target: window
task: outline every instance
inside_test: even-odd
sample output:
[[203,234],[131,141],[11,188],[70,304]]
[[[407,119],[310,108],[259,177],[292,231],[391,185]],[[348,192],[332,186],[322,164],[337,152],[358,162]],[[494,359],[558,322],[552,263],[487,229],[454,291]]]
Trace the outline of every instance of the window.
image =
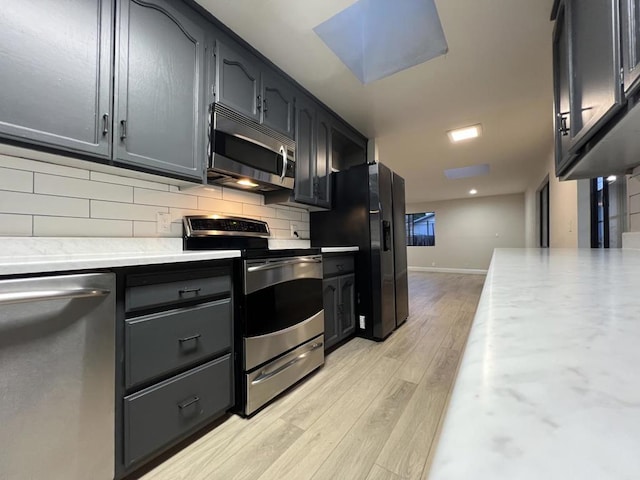
[[419,213],[407,214],[405,218],[406,233],[408,246],[435,246],[435,212],[425,212],[423,213]]

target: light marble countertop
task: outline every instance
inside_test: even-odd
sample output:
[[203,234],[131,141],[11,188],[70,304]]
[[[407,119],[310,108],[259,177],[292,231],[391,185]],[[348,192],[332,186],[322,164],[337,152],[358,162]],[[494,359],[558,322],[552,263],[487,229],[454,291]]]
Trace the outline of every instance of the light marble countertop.
[[200,251],[182,251],[182,238],[82,238],[60,237],[0,237],[0,275],[8,275],[105,268],[210,260],[234,258],[240,256],[240,250]]
[[451,398],[429,478],[433,480],[565,480],[569,479],[616,480],[640,478],[640,294],[640,250],[497,249],[494,254]]
[[[241,252],[236,250],[183,251],[182,238],[100,238],[48,237],[0,237],[0,275],[9,275],[106,268],[223,259],[239,257]],[[301,249],[310,248],[310,242],[306,240],[269,239],[269,249]],[[357,251],[358,247],[324,247],[322,253]]]

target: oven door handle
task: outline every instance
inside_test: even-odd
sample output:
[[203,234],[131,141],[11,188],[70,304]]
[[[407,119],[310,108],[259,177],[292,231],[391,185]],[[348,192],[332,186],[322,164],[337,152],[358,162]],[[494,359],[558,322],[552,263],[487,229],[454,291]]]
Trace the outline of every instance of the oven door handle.
[[322,263],[321,257],[314,257],[312,258],[300,258],[281,261],[276,261],[254,266],[247,267],[247,271],[248,273],[271,269],[278,268],[283,266],[299,264],[315,264]]
[[270,372],[263,371],[259,376],[254,379],[251,383],[253,385],[261,383],[271,378],[294,365],[307,357],[314,351],[322,347],[323,347],[323,342],[316,342],[311,345],[310,349],[303,353],[299,355],[290,361],[280,366],[274,370]]

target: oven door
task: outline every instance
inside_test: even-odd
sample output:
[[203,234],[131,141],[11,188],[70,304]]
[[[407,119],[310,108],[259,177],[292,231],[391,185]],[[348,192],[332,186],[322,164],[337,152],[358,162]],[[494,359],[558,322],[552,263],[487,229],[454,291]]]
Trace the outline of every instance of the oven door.
[[261,260],[244,260],[244,283],[245,303],[243,338],[244,346],[244,370],[249,371],[323,333],[324,329],[324,316],[322,296],[322,257],[317,255]]

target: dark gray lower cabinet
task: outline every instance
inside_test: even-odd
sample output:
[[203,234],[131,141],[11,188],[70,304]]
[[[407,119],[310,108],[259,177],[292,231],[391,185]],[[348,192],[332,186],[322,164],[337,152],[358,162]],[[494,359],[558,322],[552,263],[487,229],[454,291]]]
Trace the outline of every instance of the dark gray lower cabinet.
[[323,296],[325,323],[325,349],[329,348],[353,334],[355,330],[356,315],[355,306],[355,280],[353,256],[333,256],[325,257],[323,261],[324,265]]
[[124,398],[124,424],[125,466],[130,466],[176,438],[179,438],[229,406],[232,399],[231,356],[228,354],[223,357],[203,365],[178,376]]
[[226,262],[210,262],[187,268],[183,266],[141,267],[124,270],[117,275],[119,298],[117,388],[120,401],[117,409],[116,478],[124,477],[206,424],[221,416],[234,404],[233,357],[233,317],[231,301],[231,265]]
[[111,90],[113,34],[113,0],[67,0],[61,3],[48,0],[2,1],[0,12],[0,137],[52,147],[108,159],[110,154]]
[[142,167],[157,172],[164,172],[201,180],[204,174],[204,158],[206,107],[204,82],[206,77],[205,50],[205,30],[200,24],[193,21],[184,4],[165,0],[118,0],[118,44],[116,50],[116,84],[114,138],[114,160],[124,164]]
[[339,285],[338,278],[332,278],[323,280],[323,301],[324,307],[325,329],[324,336],[326,349],[337,343],[339,335],[338,330],[338,325]]

